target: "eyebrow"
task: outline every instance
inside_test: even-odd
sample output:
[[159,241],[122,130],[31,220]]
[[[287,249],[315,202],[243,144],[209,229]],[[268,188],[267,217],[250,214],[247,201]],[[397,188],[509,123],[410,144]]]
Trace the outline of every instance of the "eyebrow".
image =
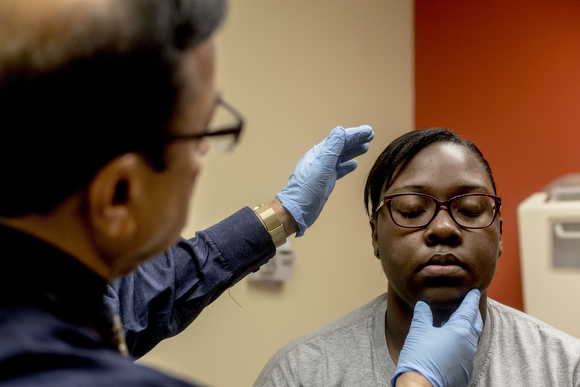
[[[409,191],[413,192],[417,192],[424,193],[430,189],[431,187],[424,185],[416,184],[404,185],[406,186],[399,187],[392,192],[394,193],[409,192]],[[482,190],[493,192],[493,190],[489,191],[489,187],[477,184],[466,184],[457,187],[456,192],[463,193],[468,193],[473,192],[478,190]]]

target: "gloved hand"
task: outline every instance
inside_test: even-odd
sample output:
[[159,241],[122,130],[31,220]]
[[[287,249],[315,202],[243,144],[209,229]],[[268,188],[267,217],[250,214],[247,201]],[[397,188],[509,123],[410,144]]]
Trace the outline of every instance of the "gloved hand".
[[364,125],[359,127],[345,129],[341,127],[334,128],[328,137],[319,144],[313,147],[299,162],[284,189],[276,196],[297,222],[299,229],[296,235],[298,237],[303,235],[306,229],[312,225],[319,215],[335,185],[336,180],[355,170],[358,164],[353,158],[365,153],[369,147],[368,142],[373,139],[374,133],[370,126]]
[[395,387],[396,379],[399,374],[409,371],[417,371],[427,379],[435,387],[464,387],[468,385],[473,373],[478,341],[483,329],[483,323],[479,309],[480,292],[476,289],[472,289],[466,296],[460,306],[446,323],[441,327],[433,327],[431,308],[425,303],[420,301],[416,304],[410,330],[399,357],[397,367],[391,382],[392,386]]

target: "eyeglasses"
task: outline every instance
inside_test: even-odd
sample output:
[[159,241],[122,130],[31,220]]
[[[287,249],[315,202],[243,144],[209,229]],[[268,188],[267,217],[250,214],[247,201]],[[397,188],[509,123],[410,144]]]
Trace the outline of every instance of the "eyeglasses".
[[244,120],[240,113],[230,105],[223,101],[222,97],[218,97],[215,110],[207,130],[203,133],[183,134],[172,134],[165,137],[165,141],[181,141],[207,139],[213,148],[223,151],[231,151],[238,142],[244,125]]
[[406,228],[423,228],[428,226],[436,216],[442,206],[446,209],[453,220],[461,227],[467,229],[478,229],[485,228],[491,225],[500,210],[501,204],[501,198],[493,195],[479,194],[468,194],[456,196],[444,202],[440,201],[429,195],[413,193],[399,193],[385,196],[375,212],[376,215],[385,204],[388,208],[391,218],[398,226]]

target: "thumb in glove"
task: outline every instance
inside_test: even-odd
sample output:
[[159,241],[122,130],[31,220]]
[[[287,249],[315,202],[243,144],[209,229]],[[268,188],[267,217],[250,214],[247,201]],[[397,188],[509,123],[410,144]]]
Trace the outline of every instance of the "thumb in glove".
[[476,289],[472,289],[466,296],[460,306],[446,323],[441,327],[434,327],[431,309],[426,303],[419,301],[415,307],[412,323],[399,358],[396,371],[391,381],[392,386],[395,387],[396,379],[402,372],[415,371],[422,375],[435,387],[464,387],[468,385],[473,373],[477,344],[483,328],[483,323],[479,309],[480,292]]

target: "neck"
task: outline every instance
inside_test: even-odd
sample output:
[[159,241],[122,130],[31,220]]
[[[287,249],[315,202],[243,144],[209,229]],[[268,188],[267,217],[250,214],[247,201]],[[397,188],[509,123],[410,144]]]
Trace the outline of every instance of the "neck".
[[[407,304],[397,296],[395,292],[390,287],[387,296],[387,312],[385,320],[385,326],[388,350],[393,362],[397,364],[399,356],[410,328],[413,316],[414,307]],[[433,326],[439,326],[450,318],[456,310],[458,306],[447,309],[432,309],[433,317]],[[479,309],[484,323],[486,319],[487,303],[487,291],[483,291],[481,296]]]
[[103,259],[92,246],[91,240],[87,231],[83,215],[81,199],[73,197],[60,205],[56,210],[46,214],[29,214],[14,218],[6,218],[0,217],[0,224],[12,228],[48,243],[73,257],[85,266],[105,280],[110,281],[113,277],[110,268]]

